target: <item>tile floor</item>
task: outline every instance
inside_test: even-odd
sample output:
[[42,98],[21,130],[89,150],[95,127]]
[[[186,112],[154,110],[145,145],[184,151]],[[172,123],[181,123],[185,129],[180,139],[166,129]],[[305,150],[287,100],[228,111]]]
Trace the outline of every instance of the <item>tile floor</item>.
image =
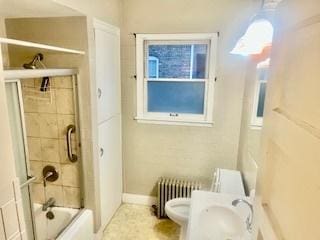
[[178,225],[168,219],[164,219],[160,220],[155,217],[150,207],[146,206],[137,205],[129,204],[123,204],[118,210],[108,226],[107,227],[104,232],[103,240],[179,240],[179,233],[180,229]]

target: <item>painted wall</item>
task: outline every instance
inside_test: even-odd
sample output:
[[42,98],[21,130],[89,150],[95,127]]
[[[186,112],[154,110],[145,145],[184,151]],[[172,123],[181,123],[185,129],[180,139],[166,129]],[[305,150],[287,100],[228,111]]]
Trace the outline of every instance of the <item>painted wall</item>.
[[241,125],[241,130],[239,142],[239,148],[238,163],[237,167],[242,173],[243,178],[247,192],[248,193],[255,188],[256,182],[256,178],[258,167],[260,163],[260,148],[261,128],[251,126],[251,122],[254,100],[256,88],[256,63],[250,60],[247,67],[247,72],[245,80],[245,89],[243,97],[243,105]]
[[[237,165],[238,145],[239,141],[243,94],[246,63],[242,57],[232,56],[229,52],[246,26],[247,22],[259,4],[254,5],[252,1],[240,1],[200,0],[196,1],[188,0],[123,0],[122,50],[122,100],[123,122],[123,147],[125,192],[137,194],[155,195],[155,186],[157,179],[161,176],[175,176],[192,178],[211,179],[213,171],[215,167],[235,169]],[[132,33],[190,33],[213,32],[220,32],[218,51],[217,81],[215,86],[214,113],[214,124],[213,128],[199,127],[173,126],[143,124],[137,123],[134,119],[136,112],[136,83],[133,77],[135,73],[135,40]]]
[[99,19],[107,22],[113,25],[120,26],[121,20],[121,14],[122,0],[89,0],[91,1],[85,0],[56,0],[54,1],[58,3],[66,6],[76,10],[90,17],[95,17]]

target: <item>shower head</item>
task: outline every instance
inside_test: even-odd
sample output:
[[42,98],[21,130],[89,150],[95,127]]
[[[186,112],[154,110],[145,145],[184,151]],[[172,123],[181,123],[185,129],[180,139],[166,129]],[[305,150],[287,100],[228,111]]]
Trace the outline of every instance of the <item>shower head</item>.
[[36,64],[38,63],[42,63],[41,62],[43,59],[43,54],[41,53],[37,53],[39,54],[35,55],[32,61],[28,63],[23,64],[23,67],[26,69],[35,69],[37,68]]

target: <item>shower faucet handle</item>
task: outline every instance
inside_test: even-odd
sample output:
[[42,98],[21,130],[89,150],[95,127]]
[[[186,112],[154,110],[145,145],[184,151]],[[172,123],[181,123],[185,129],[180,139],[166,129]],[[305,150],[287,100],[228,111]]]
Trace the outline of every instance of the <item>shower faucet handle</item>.
[[48,178],[52,176],[53,176],[53,172],[47,172],[45,176],[43,178],[43,183],[45,188],[47,184],[46,183]]
[[22,189],[27,186],[28,186],[33,183],[34,183],[35,180],[37,180],[37,177],[33,176],[27,176],[27,181],[26,181],[20,185],[21,190]]
[[48,165],[43,168],[43,183],[45,188],[47,184],[47,181],[52,182],[56,181],[59,177],[59,175],[54,166]]

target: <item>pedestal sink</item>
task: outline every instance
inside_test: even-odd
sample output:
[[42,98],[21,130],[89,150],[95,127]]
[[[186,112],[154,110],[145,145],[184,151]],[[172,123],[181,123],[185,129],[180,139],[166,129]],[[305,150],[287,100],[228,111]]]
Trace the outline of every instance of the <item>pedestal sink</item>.
[[199,224],[201,235],[201,239],[206,240],[212,240],[216,239],[223,240],[240,239],[245,236],[246,229],[245,222],[240,218],[239,214],[235,212],[232,208],[225,207],[225,206],[214,205],[204,209],[200,214],[199,219]]
[[246,220],[250,213],[246,205],[239,205],[236,207],[232,206],[233,201],[240,198],[249,201],[249,199],[243,196],[201,191],[193,191],[192,193],[187,234],[187,240],[251,240],[251,235],[247,229]]

